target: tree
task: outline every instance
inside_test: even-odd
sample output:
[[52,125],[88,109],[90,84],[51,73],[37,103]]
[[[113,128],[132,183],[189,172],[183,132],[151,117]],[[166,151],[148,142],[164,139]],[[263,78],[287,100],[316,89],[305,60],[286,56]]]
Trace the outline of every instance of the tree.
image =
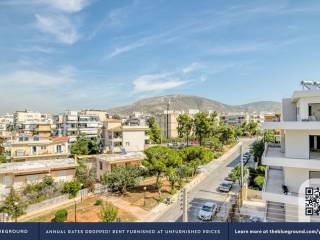
[[[236,166],[229,174],[228,176],[234,181],[238,181],[240,184],[241,176],[241,166]],[[246,168],[244,168],[243,171],[244,171],[243,176],[244,174],[244,178],[248,177],[249,173],[249,170]]]
[[122,194],[126,193],[128,188],[136,186],[139,182],[140,180],[141,172],[139,168],[135,166],[131,165],[123,165],[113,168],[111,172],[106,172],[102,177],[102,184],[107,185],[111,188],[117,188]]
[[171,191],[174,191],[175,189],[175,184],[178,182],[179,178],[178,174],[177,173],[177,169],[172,167],[169,167],[166,172],[166,175],[170,184],[171,188]]
[[112,119],[121,120],[121,116],[117,114],[113,114],[115,115],[112,115]]
[[75,176],[78,181],[82,184],[84,188],[88,188],[90,192],[94,190],[96,176],[95,173],[95,169],[89,169],[85,163],[84,160],[80,160],[79,162],[78,160],[78,165],[76,168]]
[[184,163],[186,164],[193,169],[193,174],[195,174],[197,169],[199,165],[208,163],[209,162],[214,159],[213,153],[209,150],[203,147],[199,146],[189,146],[191,147],[187,147],[181,150],[179,153]]
[[187,142],[187,147],[189,144],[189,138],[192,128],[192,118],[187,114],[180,114],[177,119],[178,125],[177,129],[179,137],[181,138],[185,138]]
[[212,122],[208,116],[208,113],[204,112],[198,112],[200,113],[196,113],[194,117],[194,133],[196,136],[200,144],[200,147],[203,143],[203,140],[210,135],[211,130],[212,132],[213,127]]
[[229,144],[233,142],[234,142],[235,138],[235,131],[233,127],[228,125],[221,124],[219,128],[219,132],[220,140],[223,144]]
[[68,215],[68,211],[65,209],[60,209],[62,210],[58,210],[55,214],[55,216],[53,220],[55,222],[65,222],[67,219]]
[[91,154],[99,154],[100,152],[100,148],[98,139],[95,138],[95,139],[88,141],[88,153]]
[[8,196],[5,198],[4,203],[2,208],[2,212],[6,213],[17,222],[17,218],[25,214],[25,211],[24,211],[27,206],[26,205],[18,194],[14,189],[15,188],[11,188]]
[[274,143],[275,141],[275,130],[267,130],[264,132],[263,141],[266,143]]
[[145,150],[146,157],[147,157],[143,164],[151,173],[155,173],[156,175],[156,186],[159,190],[159,192],[161,188],[160,183],[160,178],[161,174],[166,173],[167,169],[170,167],[176,168],[182,164],[182,160],[180,156],[176,150],[162,146],[155,146],[149,148]]
[[81,183],[77,180],[72,180],[74,181],[66,182],[65,182],[63,186],[62,193],[68,194],[69,196],[69,198],[73,198],[76,197],[77,193],[80,191],[81,187]]
[[152,117],[148,119],[147,122],[149,128],[146,132],[149,137],[150,141],[155,144],[160,144],[161,142],[161,130],[158,126],[154,118]]
[[84,135],[78,135],[76,141],[71,146],[71,154],[76,155],[88,155],[89,153],[89,145],[88,147],[89,142]]
[[250,121],[247,126],[248,127],[248,131],[250,135],[250,136],[254,136],[257,135],[258,131],[258,122],[252,121]]
[[265,176],[258,176],[254,178],[254,184],[259,188],[257,189],[262,190],[265,178],[263,177]]
[[100,215],[101,222],[114,222],[116,220],[118,213],[118,209],[111,204],[107,202],[101,206]]
[[223,150],[223,145],[220,140],[217,136],[213,136],[209,138],[208,139],[205,144],[206,146],[212,150],[219,152],[222,152]]
[[0,165],[2,163],[6,163],[7,161],[6,156],[2,153],[0,153]]
[[183,179],[187,179],[193,172],[193,168],[192,168],[186,164],[184,164],[180,166],[176,169],[176,173],[178,177],[178,181],[180,188],[182,185]]
[[258,162],[259,165],[261,165],[261,161],[265,146],[264,146],[265,144],[263,140],[263,139],[261,140],[257,140],[251,144],[250,149],[250,153],[253,155],[255,163],[256,162]]

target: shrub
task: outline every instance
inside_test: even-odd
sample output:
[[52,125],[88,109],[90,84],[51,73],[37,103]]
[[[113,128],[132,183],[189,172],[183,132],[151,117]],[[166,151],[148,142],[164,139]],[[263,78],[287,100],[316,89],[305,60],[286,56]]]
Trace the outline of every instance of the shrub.
[[165,197],[161,195],[161,196],[156,197],[155,200],[159,203],[164,202],[165,198]]
[[258,176],[254,178],[254,183],[259,190],[262,190],[264,182],[264,179],[266,179],[262,176]]
[[65,209],[60,209],[62,210],[58,210],[55,214],[55,218],[52,220],[55,222],[65,222],[67,219],[68,215],[68,211]]
[[177,193],[177,189],[176,188],[172,188],[169,192],[172,196],[173,195]]
[[118,213],[118,209],[111,204],[109,203],[105,203],[105,204],[101,206],[100,217],[102,222],[114,222],[116,220]]
[[62,193],[69,194],[69,197],[72,198],[76,197],[77,194],[81,188],[81,184],[80,182],[75,180],[76,181],[66,182],[65,182],[63,186]]
[[98,206],[102,205],[102,200],[101,199],[97,199],[95,203],[96,206]]

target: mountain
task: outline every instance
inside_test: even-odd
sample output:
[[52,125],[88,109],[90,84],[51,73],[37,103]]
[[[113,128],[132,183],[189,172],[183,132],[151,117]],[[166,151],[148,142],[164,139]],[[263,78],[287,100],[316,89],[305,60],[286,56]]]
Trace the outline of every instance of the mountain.
[[263,111],[268,112],[280,112],[281,105],[280,102],[268,101],[264,101],[254,102],[242,105],[230,105],[224,104],[220,102],[205,98],[196,96],[186,95],[169,95],[165,96],[161,96],[142,99],[132,104],[125,106],[117,107],[107,110],[111,113],[116,113],[122,115],[128,115],[134,112],[141,112],[153,114],[158,112],[162,112],[167,109],[167,105],[170,100],[170,110],[183,111],[187,111],[190,109],[198,109],[201,111],[206,111],[211,110],[219,112],[259,112]]

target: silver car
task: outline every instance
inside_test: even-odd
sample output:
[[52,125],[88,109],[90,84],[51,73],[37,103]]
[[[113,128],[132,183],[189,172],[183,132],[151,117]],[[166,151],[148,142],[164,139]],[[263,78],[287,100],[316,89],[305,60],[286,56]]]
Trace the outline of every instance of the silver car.
[[224,192],[229,192],[231,189],[233,185],[233,183],[228,181],[224,181],[224,182],[220,184],[219,189],[219,191]]
[[198,215],[199,219],[205,221],[211,221],[217,210],[217,204],[213,202],[206,202],[201,208]]

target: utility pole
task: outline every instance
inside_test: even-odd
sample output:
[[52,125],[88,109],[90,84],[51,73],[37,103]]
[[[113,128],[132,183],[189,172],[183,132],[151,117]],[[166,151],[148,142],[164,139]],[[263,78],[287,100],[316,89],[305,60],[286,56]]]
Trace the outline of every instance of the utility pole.
[[243,146],[241,142],[240,149],[240,176],[241,174],[240,179],[240,196],[239,207],[243,206],[242,205],[243,199],[243,193],[244,177],[244,172],[243,155]]
[[169,117],[170,103],[170,98],[167,105],[167,117],[166,121],[167,121],[166,127],[167,127],[166,131],[167,135],[166,133],[167,140],[169,140]]
[[185,187],[183,190],[183,222],[188,222],[188,205],[187,194],[187,190]]

